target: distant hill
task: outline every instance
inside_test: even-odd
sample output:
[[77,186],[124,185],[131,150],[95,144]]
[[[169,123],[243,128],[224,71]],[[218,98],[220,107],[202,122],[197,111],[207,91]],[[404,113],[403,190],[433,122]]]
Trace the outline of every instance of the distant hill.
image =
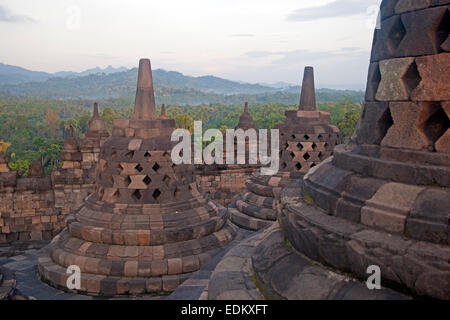
[[[296,103],[301,90],[300,86],[287,86],[279,88],[257,84],[242,83],[211,76],[194,77],[184,75],[178,72],[157,69],[153,71],[156,93],[159,100],[167,103],[202,104],[222,102],[226,103],[240,99],[245,99],[256,102],[277,102]],[[105,99],[123,97],[131,97],[135,94],[137,79],[137,68],[119,72],[109,72],[94,73],[84,76],[72,76],[68,73],[64,73],[65,78],[52,77],[41,82],[37,79],[32,82],[5,85],[0,85],[0,94],[15,96],[25,96],[41,98],[74,99]],[[342,100],[345,95],[355,102],[363,101],[363,93],[359,91],[346,91],[326,89],[318,89],[317,94],[319,102],[334,102]]]
[[81,72],[62,71],[55,73],[50,73],[35,71],[28,70],[24,68],[0,63],[0,85],[14,85],[23,83],[34,82],[38,82],[45,81],[51,78],[57,77],[58,78],[70,78],[86,76],[93,74],[107,74],[107,75],[119,72],[127,71],[128,69],[124,67],[115,68],[111,66],[109,66],[103,69],[98,67]]
[[44,81],[50,78],[52,74],[41,72],[31,71],[20,67],[7,65],[0,63],[0,85],[9,84],[17,84],[26,82],[39,81]]

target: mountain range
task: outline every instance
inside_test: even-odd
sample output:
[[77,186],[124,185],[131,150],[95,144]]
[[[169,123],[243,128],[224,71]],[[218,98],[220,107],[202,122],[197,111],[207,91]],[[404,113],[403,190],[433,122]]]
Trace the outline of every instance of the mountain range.
[[[0,63],[0,94],[15,96],[25,96],[43,98],[74,99],[80,98],[87,99],[104,99],[133,96],[136,88],[138,69],[134,69],[108,67],[104,69],[98,68],[90,69],[80,73],[63,71],[51,74],[49,73],[32,71],[19,67],[7,65]],[[204,76],[198,77],[188,76],[178,72],[155,69],[153,73],[156,95],[162,97],[169,97],[175,95],[181,99],[185,95],[189,95],[191,103],[206,103],[210,101],[231,100],[220,96],[239,95],[256,95],[265,100],[272,101],[266,96],[291,96],[296,99],[302,88],[285,83],[269,84],[253,84],[228,80],[213,76]],[[349,96],[353,101],[362,100],[363,93],[361,91],[322,89],[317,89],[318,101],[322,92],[326,97],[333,96],[333,100],[337,97]],[[167,98],[171,103],[182,103],[184,102]]]

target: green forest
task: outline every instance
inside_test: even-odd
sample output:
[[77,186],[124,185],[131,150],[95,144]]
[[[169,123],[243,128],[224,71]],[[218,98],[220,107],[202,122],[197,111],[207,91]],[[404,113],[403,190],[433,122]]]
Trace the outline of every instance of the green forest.
[[[72,125],[74,129],[74,136],[78,139],[83,138],[92,115],[93,100],[76,99],[72,100],[6,96],[0,96],[0,153],[7,153],[10,157],[9,167],[13,170],[20,170],[26,175],[31,161],[40,161],[44,167],[46,174],[50,174],[53,169],[60,165],[58,158],[65,139],[68,134],[68,128]],[[243,110],[244,99],[241,103],[211,103],[207,105],[188,105],[170,104],[166,106],[167,115],[174,119],[178,128],[192,129],[194,119],[203,121],[203,129],[216,128],[223,130],[235,127]],[[344,96],[339,102],[318,103],[318,109],[330,111],[333,124],[339,127],[346,139],[352,134],[359,117],[361,105]],[[280,102],[254,102],[250,99],[249,110],[258,128],[272,128],[285,120],[285,110],[295,110],[298,105]],[[127,97],[122,98],[115,98],[99,101],[100,114],[103,119],[108,130],[111,131],[114,119],[132,117],[134,100]],[[157,102],[166,102],[158,99]]]

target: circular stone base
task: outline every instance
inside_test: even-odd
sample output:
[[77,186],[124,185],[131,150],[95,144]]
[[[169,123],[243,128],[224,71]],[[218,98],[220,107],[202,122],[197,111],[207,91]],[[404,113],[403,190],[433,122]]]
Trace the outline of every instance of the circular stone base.
[[243,228],[254,231],[260,230],[269,226],[277,219],[279,208],[279,203],[278,199],[280,195],[282,188],[286,186],[292,181],[289,173],[280,173],[275,176],[263,176],[258,174],[246,181],[246,189],[228,209],[230,220],[235,224]]
[[310,300],[400,300],[409,299],[409,297],[389,289],[369,290],[365,283],[341,273],[332,270],[312,261],[305,256],[295,251],[286,239],[280,226],[277,222],[267,230],[263,240],[258,245],[252,254],[252,267],[258,287],[267,299]]

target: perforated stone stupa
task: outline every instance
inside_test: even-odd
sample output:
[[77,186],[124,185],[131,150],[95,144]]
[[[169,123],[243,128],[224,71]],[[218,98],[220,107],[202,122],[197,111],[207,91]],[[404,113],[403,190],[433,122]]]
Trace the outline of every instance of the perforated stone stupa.
[[[381,29],[375,31],[365,102],[360,120],[350,143],[336,147],[334,156],[309,172],[304,178],[302,187],[291,187],[283,191],[281,199],[284,206],[281,223],[286,238],[298,252],[330,270],[337,277],[349,274],[366,282],[368,266],[381,267],[381,285],[414,295],[450,300],[450,219],[450,50],[448,46],[450,26],[449,1],[395,1],[383,0],[381,7]],[[289,250],[285,250],[291,262],[298,261],[297,266],[285,271],[284,279],[272,277],[266,267],[274,259],[280,259],[280,252],[266,250],[268,243],[260,247],[252,260],[261,286],[288,299],[306,295],[300,275],[310,266],[305,259]],[[324,297],[345,297],[332,289],[335,285],[329,276],[322,284],[330,283],[322,293]],[[273,271],[281,266],[274,262],[269,269]],[[288,284],[287,279],[299,279]],[[303,201],[291,201],[299,197]],[[285,241],[281,238],[277,245]]]
[[[67,266],[76,265],[81,269],[81,285],[80,292],[95,295],[110,296],[128,294],[156,294],[172,291],[213,256],[221,247],[233,238],[234,230],[227,222],[227,210],[204,198],[196,188],[193,165],[174,165],[171,159],[171,149],[177,143],[169,141],[175,126],[174,119],[157,118],[150,61],[143,58],[140,63],[134,115],[134,119],[115,120],[112,136],[104,142],[99,156],[96,192],[87,198],[83,206],[71,215],[67,222],[67,228],[51,242],[48,248],[48,255],[40,258],[38,270],[43,280],[54,286],[66,288]],[[102,132],[102,128],[98,126],[96,134]]]
[[314,79],[314,72],[312,67],[305,67],[299,110],[286,112],[286,121],[282,124],[275,127],[280,132],[280,165],[279,172],[273,176],[262,176],[257,173],[245,183],[247,188],[240,197],[230,209],[230,219],[238,226],[252,230],[258,230],[268,226],[277,219],[277,213],[278,199],[282,188],[288,185],[292,179],[300,179],[309,170],[333,154],[333,148],[341,142],[341,135],[338,128],[332,125],[330,119],[330,113],[326,111],[317,111],[316,106]]

